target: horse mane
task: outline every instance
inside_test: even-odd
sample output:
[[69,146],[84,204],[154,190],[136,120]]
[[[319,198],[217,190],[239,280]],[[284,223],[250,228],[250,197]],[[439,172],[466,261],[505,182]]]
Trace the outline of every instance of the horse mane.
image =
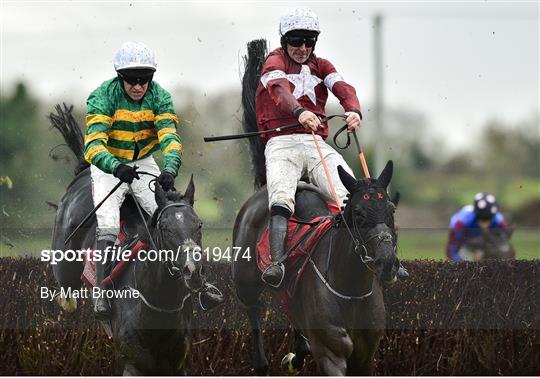
[[[242,97],[243,115],[242,124],[244,132],[253,132],[258,130],[256,119],[255,100],[256,91],[259,83],[261,70],[268,53],[267,42],[264,38],[252,41],[247,44],[247,56],[244,56],[244,74],[242,80]],[[265,146],[261,138],[254,137],[249,139],[250,154],[254,176],[254,184],[256,190],[266,184],[266,174],[264,150]]]
[[57,129],[62,135],[66,144],[77,158],[77,165],[73,174],[77,175],[89,166],[89,163],[84,160],[84,139],[82,130],[73,116],[72,113],[74,106],[72,105],[68,106],[64,103],[62,103],[63,107],[59,104],[55,105],[56,114],[50,113],[48,117],[51,123],[51,127]]

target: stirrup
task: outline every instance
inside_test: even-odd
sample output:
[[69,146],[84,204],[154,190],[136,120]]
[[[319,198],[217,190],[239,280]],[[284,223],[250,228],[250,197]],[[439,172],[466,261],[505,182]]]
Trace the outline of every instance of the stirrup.
[[200,306],[203,311],[207,311],[211,308],[205,308],[201,299],[201,297],[204,292],[208,292],[208,290],[212,289],[217,293],[212,293],[214,294],[221,297],[221,302],[216,305],[216,306],[212,307],[213,308],[219,305],[223,303],[223,293],[215,286],[207,282],[206,281],[204,290],[199,291],[198,294],[198,298]]
[[[261,275],[261,280],[266,284],[271,287],[276,288],[276,289],[280,287],[284,279],[285,275],[285,267],[283,263],[272,263],[272,265],[268,266],[265,270]],[[275,267],[273,266],[277,266],[281,267],[282,272],[281,279],[278,284],[274,285],[268,282],[264,279],[264,275],[271,267]]]
[[108,310],[106,311],[99,311],[101,312],[96,311],[97,301],[100,299],[96,299],[96,302],[93,309],[94,315],[97,320],[106,321],[111,319],[112,317],[112,307],[107,298],[103,298],[102,300],[104,300],[107,304]]
[[400,263],[400,265],[398,269],[397,274],[396,274],[399,279],[404,279],[409,277],[409,274],[405,267]]

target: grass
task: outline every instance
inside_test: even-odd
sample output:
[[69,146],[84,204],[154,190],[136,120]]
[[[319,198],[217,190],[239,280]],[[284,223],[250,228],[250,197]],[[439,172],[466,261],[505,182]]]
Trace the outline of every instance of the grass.
[[[399,256],[404,260],[427,259],[442,260],[446,258],[446,245],[448,238],[448,230],[444,229],[424,229],[399,229],[398,252]],[[516,258],[528,260],[540,258],[540,233],[535,229],[529,229],[523,228],[515,231],[512,237],[512,243],[516,251]]]
[[[531,200],[539,198],[540,194],[540,181],[538,178],[522,177],[511,177],[505,180],[495,177],[479,177],[468,174],[456,174],[452,175],[433,172],[417,172],[409,176],[408,179],[411,183],[423,183],[419,186],[414,188],[415,190],[408,193],[412,202],[432,205],[444,203],[456,207],[471,203],[474,196],[477,192],[484,191],[490,192],[496,196],[501,207],[507,211],[511,209],[516,209]],[[406,193],[406,188],[396,188],[396,190],[404,190]]]
[[[407,229],[401,228],[399,232],[398,251],[400,258],[404,260],[425,259],[441,260],[445,259],[445,251],[448,234],[447,229]],[[42,232],[35,236],[22,238],[9,238],[9,242],[13,247],[7,246],[5,238],[0,246],[0,257],[19,257],[28,256],[39,257],[41,249],[50,249],[50,237],[45,235]],[[536,229],[517,229],[514,233],[512,239],[518,259],[540,259],[540,232]],[[232,244],[232,229],[221,228],[219,229],[207,229],[203,238],[203,248],[207,247],[211,248],[218,247],[223,251]]]

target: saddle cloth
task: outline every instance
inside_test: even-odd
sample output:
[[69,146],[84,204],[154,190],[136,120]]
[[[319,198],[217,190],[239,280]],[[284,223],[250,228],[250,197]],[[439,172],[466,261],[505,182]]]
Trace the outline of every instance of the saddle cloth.
[[[123,225],[125,223],[121,222],[120,232],[117,238],[120,245],[125,244],[122,250],[131,246],[130,253],[125,256],[126,262],[122,259],[114,262],[114,266],[109,276],[104,278],[103,283],[108,288],[117,279],[118,279],[134,259],[138,256],[138,252],[141,250],[147,249],[147,244],[137,239],[126,245],[127,237]],[[97,285],[96,274],[93,261],[92,261],[91,257],[95,249],[95,245],[89,255],[85,255],[84,268],[81,276],[81,280],[90,287],[93,287]]]
[[[285,246],[288,256],[284,262],[285,268],[285,277],[281,286],[280,291],[282,299],[286,302],[294,296],[297,286],[308,262],[310,257],[313,253],[318,242],[333,225],[333,216],[320,216],[311,220],[310,223],[317,223],[316,225],[302,224],[293,222],[297,219],[293,216],[288,224],[288,231]],[[270,255],[269,234],[268,225],[263,231],[260,236],[257,243],[257,264],[260,271],[264,272],[272,263]],[[329,209],[333,215],[339,213],[339,209],[334,203],[327,203]]]

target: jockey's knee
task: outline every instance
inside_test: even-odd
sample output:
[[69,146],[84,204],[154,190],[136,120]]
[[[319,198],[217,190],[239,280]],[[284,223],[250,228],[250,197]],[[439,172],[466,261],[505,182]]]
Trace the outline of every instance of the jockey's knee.
[[292,211],[287,205],[283,204],[273,204],[270,209],[270,214],[271,216],[278,215],[282,216],[286,218],[290,218],[292,214]]
[[119,229],[103,228],[98,228],[96,231],[96,241],[115,242],[119,231]]

